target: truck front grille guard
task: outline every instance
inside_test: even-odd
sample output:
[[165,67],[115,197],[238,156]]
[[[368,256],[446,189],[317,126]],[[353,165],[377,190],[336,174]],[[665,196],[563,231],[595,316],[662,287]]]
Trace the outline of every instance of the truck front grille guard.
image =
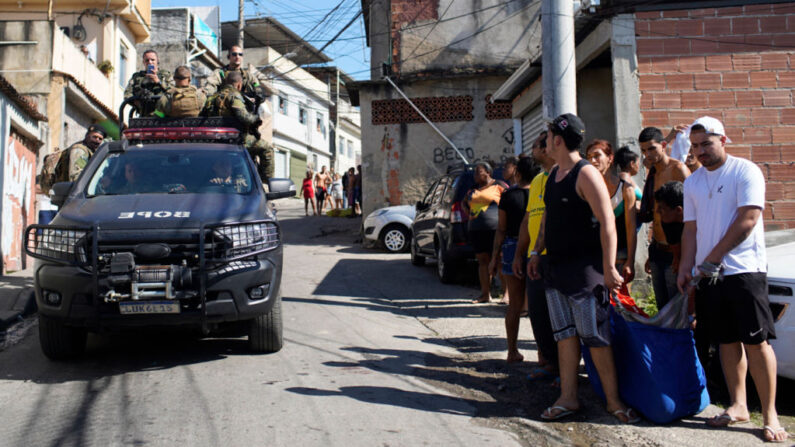
[[[207,269],[208,263],[228,263],[245,265],[241,261],[275,249],[280,245],[280,228],[277,222],[263,220],[207,225],[201,221],[197,236],[198,242],[199,296],[200,300],[202,328],[206,330],[206,307],[207,299],[206,286],[208,274]],[[98,224],[94,224],[90,228],[49,225],[31,225],[26,228],[24,244],[26,253],[32,257],[56,263],[78,266],[91,271],[92,276],[93,296],[99,298],[99,287],[100,231],[127,231],[125,230],[102,230]],[[94,306],[98,308],[103,301],[98,299],[92,299]],[[209,257],[206,245],[209,236],[210,240]],[[88,239],[90,239],[90,256],[86,256],[88,249]]]

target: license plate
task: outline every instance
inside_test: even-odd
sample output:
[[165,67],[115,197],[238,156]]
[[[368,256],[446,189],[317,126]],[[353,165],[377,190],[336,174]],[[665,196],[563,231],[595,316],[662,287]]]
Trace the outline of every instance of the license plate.
[[125,302],[119,303],[120,314],[180,314],[179,302],[163,301],[147,301],[145,302]]

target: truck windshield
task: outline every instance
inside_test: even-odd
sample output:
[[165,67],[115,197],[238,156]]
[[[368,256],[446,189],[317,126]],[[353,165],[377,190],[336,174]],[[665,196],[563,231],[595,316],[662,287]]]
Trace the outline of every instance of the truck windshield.
[[92,176],[87,189],[87,196],[145,194],[205,193],[246,194],[252,190],[252,176],[242,152],[218,150],[161,150],[135,148],[122,153],[109,153]]

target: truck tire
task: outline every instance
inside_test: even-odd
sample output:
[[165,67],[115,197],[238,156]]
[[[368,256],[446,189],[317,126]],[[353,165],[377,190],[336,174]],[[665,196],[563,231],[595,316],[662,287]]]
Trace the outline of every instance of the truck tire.
[[425,263],[425,257],[417,254],[418,248],[415,242],[412,237],[412,239],[410,247],[411,251],[411,264],[415,266],[423,266]]
[[66,360],[73,359],[82,355],[86,348],[87,331],[84,329],[71,327],[64,325],[61,321],[39,314],[39,331],[40,347],[45,356],[52,360]]
[[276,297],[273,307],[268,314],[261,315],[251,320],[249,328],[249,347],[253,352],[264,353],[273,353],[279,351],[283,345],[283,330],[281,300],[281,292]]

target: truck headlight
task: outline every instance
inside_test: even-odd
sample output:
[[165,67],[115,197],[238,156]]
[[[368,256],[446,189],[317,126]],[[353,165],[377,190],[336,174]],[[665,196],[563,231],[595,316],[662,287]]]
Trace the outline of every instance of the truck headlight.
[[30,255],[37,258],[61,261],[73,263],[83,264],[87,262],[85,243],[88,235],[88,231],[37,225],[28,227],[26,237],[26,252]]
[[225,249],[223,257],[227,259],[238,258],[252,255],[267,251],[278,246],[279,242],[279,231],[276,224],[269,222],[261,223],[239,224],[221,226],[216,228],[213,232],[222,240],[217,242],[221,242]]

